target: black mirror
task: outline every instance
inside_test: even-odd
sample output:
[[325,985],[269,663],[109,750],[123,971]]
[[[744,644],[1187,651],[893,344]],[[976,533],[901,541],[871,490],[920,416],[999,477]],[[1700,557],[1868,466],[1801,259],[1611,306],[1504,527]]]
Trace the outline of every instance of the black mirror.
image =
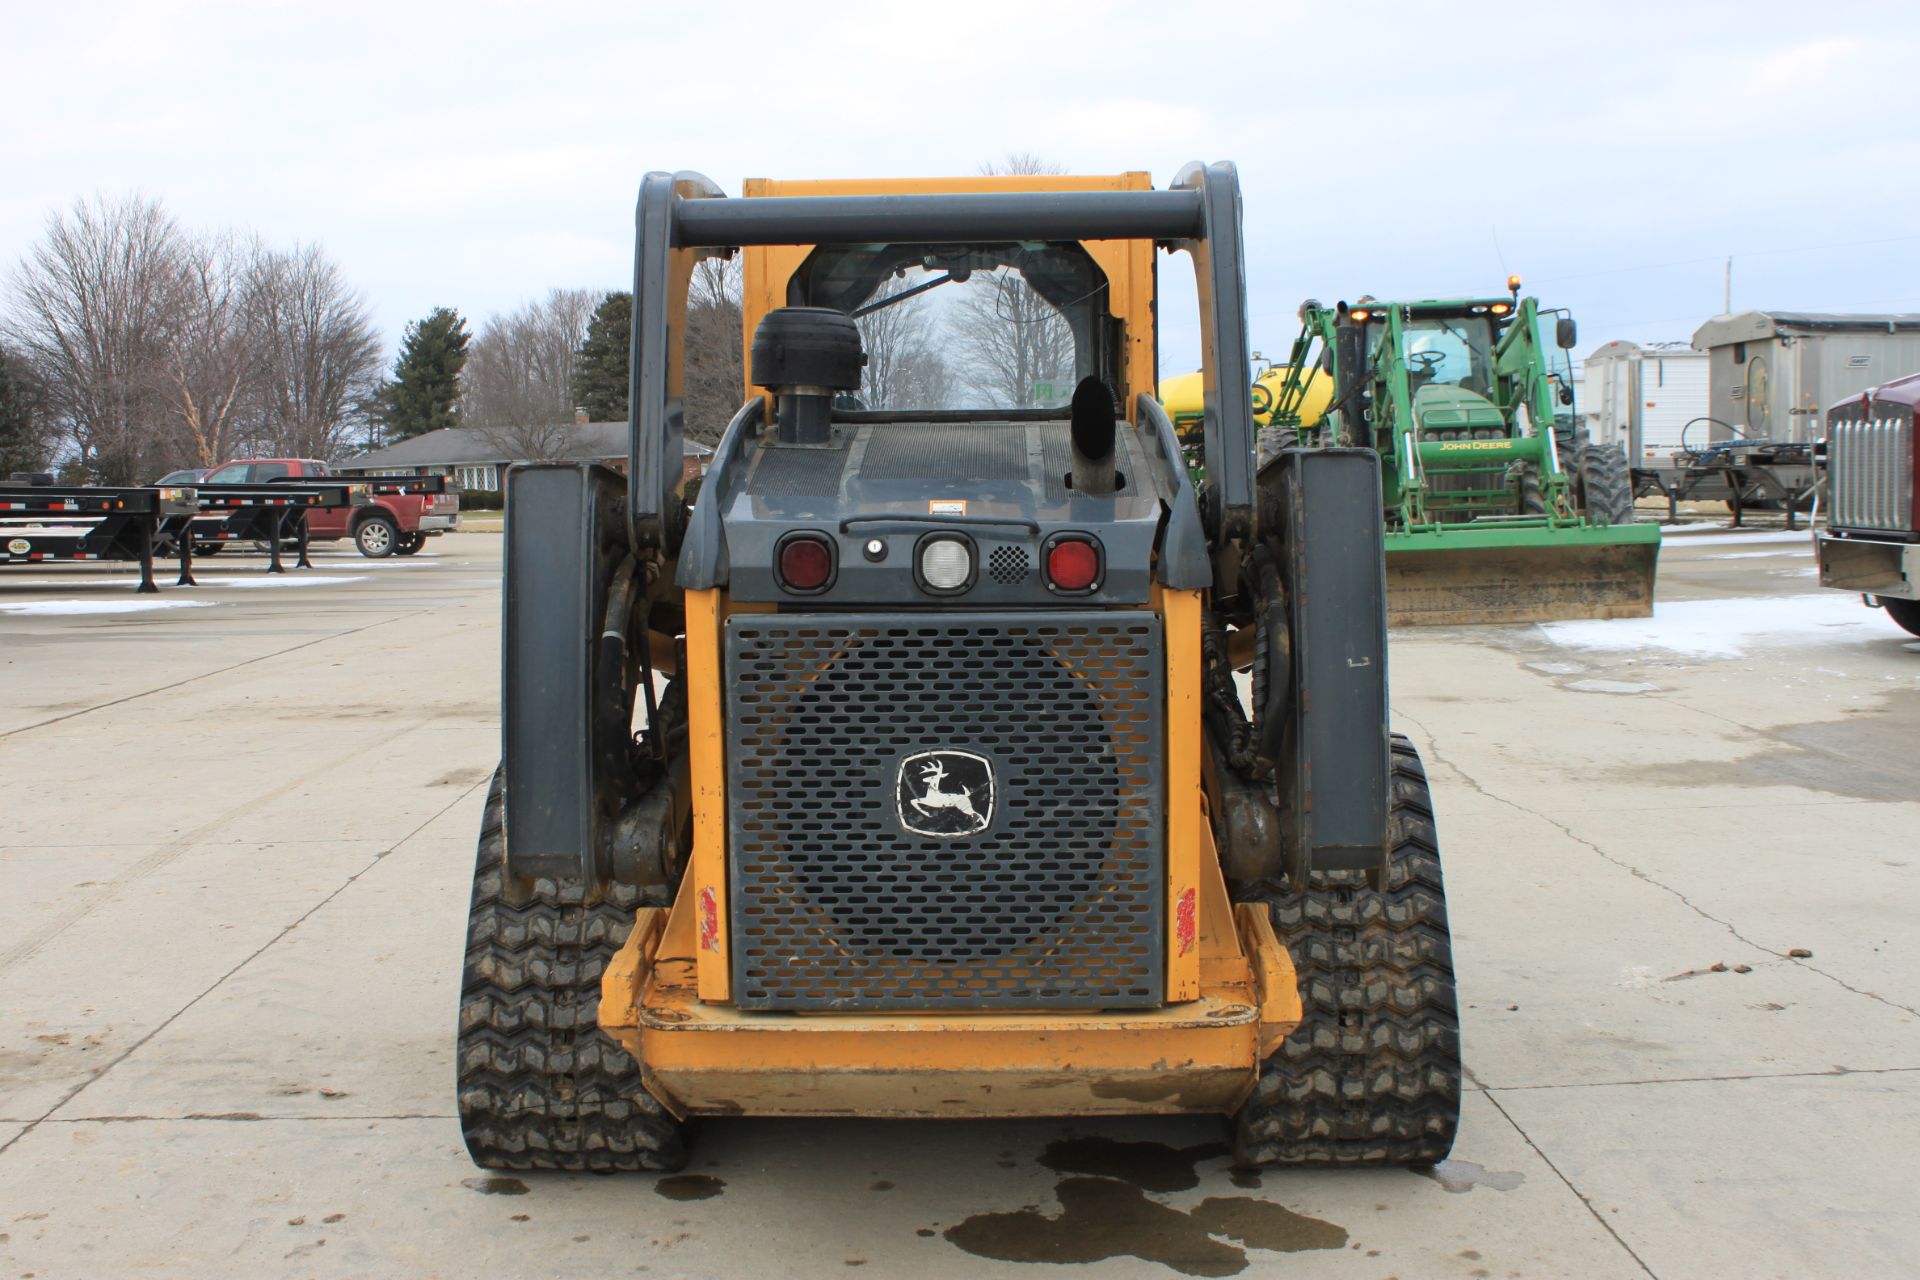
[[1571,406],[1574,401],[1574,397],[1571,387],[1562,385],[1559,390],[1558,395],[1559,402],[1564,406]]
[[1571,350],[1577,343],[1577,328],[1575,320],[1569,316],[1562,316],[1557,320],[1556,329],[1556,342],[1558,347],[1564,350]]

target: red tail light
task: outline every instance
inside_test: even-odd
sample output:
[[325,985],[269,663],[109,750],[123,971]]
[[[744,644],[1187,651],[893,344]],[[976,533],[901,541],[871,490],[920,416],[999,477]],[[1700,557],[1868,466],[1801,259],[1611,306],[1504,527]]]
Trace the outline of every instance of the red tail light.
[[788,537],[780,546],[777,557],[778,574],[784,589],[793,593],[808,593],[820,591],[830,584],[833,576],[834,558],[832,547],[825,538],[816,535],[796,534]]
[[1047,579],[1054,590],[1065,592],[1082,592],[1092,589],[1100,581],[1101,553],[1098,544],[1088,537],[1062,536],[1055,539],[1047,550],[1045,559]]

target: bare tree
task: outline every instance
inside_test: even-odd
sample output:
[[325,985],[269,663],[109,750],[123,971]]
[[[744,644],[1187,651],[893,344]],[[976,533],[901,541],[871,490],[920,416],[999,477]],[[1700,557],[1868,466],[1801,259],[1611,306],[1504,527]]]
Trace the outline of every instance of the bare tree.
[[1035,291],[1016,270],[1001,268],[989,273],[975,273],[953,315],[954,344],[961,356],[968,389],[988,405],[1007,408],[1030,407],[1041,402],[1045,386],[1072,388],[1076,350],[1072,330],[1061,313]]
[[16,299],[5,328],[43,390],[48,415],[74,449],[83,472],[98,482],[128,484],[148,480],[174,463],[156,427],[170,411],[169,355],[178,334],[188,240],[160,203],[135,194],[116,200],[79,200],[68,212],[51,214],[43,239],[29,252],[14,275]]
[[[1025,407],[1038,403],[1045,385],[1072,387],[1076,350],[1070,325],[1058,310],[1037,293],[1017,271],[1002,268],[987,274],[975,273],[952,319],[956,348],[964,358],[965,382],[973,395],[996,407]],[[1059,174],[1065,169],[1025,152],[1013,152],[1003,161],[982,165],[984,175]]]
[[263,251],[254,257],[248,282],[252,328],[254,398],[263,442],[269,451],[285,456],[332,458],[345,446],[349,432],[362,422],[380,382],[381,346],[363,298],[348,285],[342,271],[318,246],[308,245],[285,251]]
[[242,410],[256,358],[250,280],[254,263],[264,251],[259,244],[224,235],[181,238],[165,351],[164,372],[171,430],[166,445],[172,460],[188,457],[197,466],[212,467],[236,455],[243,423]]
[[886,281],[864,305],[885,304],[855,318],[867,358],[861,390],[864,402],[872,409],[948,408],[949,374],[936,342],[936,316],[923,295],[900,301],[888,301],[918,283],[902,277]]
[[745,398],[742,313],[743,281],[738,257],[725,259],[709,258],[696,264],[690,284],[686,322],[685,371],[682,408],[684,433],[690,440],[715,443]]
[[546,461],[565,456],[573,435],[573,409],[570,390],[575,360],[594,310],[603,295],[595,291],[554,289],[545,298],[488,321],[473,343],[464,374],[463,417],[481,431],[486,439],[511,460]]

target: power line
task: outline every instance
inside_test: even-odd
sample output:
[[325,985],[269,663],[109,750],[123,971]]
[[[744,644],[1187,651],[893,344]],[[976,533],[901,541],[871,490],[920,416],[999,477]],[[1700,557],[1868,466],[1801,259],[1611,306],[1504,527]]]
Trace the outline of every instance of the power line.
[[1548,284],[1642,271],[1661,270],[1676,267],[1722,262],[1729,256],[1741,258],[1824,251],[1834,249],[1878,246],[1920,240],[1920,234],[1864,240],[1752,250],[1736,250],[1730,255],[1724,253],[1667,262],[1622,266],[1537,280],[1534,284]]

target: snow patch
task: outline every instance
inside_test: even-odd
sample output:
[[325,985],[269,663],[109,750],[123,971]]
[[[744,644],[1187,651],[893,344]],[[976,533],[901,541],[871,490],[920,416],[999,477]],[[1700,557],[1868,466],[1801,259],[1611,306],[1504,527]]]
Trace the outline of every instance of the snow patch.
[[1785,556],[1809,557],[1813,554],[1811,548],[1801,548],[1797,549],[1783,548],[1771,550],[1724,553],[1709,555],[1701,558],[1714,561],[1753,558],[1769,558]]
[[1561,687],[1580,692],[1621,695],[1628,695],[1659,691],[1657,685],[1647,683],[1595,678],[1572,681]]
[[1854,596],[1837,593],[1672,602],[1656,604],[1651,618],[1571,621],[1539,624],[1541,632],[1555,644],[1572,648],[1608,651],[1659,649],[1690,656],[1720,658],[1741,656],[1749,645],[1802,643],[1810,639],[1852,641],[1884,638],[1884,628],[1873,612],[1864,608]]
[[291,572],[284,575],[263,574],[249,577],[204,577],[196,574],[196,583],[200,586],[243,588],[332,585],[366,580],[361,575],[324,575],[301,572]]
[[0,602],[0,611],[25,616],[75,616],[134,613],[183,608],[210,607],[212,602],[189,600],[142,599],[103,600],[61,599],[24,602]]
[[1812,548],[1812,534],[1807,531],[1767,530],[1748,532],[1723,530],[1712,536],[1694,536],[1679,538],[1672,532],[1663,530],[1663,542],[1671,541],[1689,548],[1707,546],[1745,546],[1758,544],[1797,543]]

